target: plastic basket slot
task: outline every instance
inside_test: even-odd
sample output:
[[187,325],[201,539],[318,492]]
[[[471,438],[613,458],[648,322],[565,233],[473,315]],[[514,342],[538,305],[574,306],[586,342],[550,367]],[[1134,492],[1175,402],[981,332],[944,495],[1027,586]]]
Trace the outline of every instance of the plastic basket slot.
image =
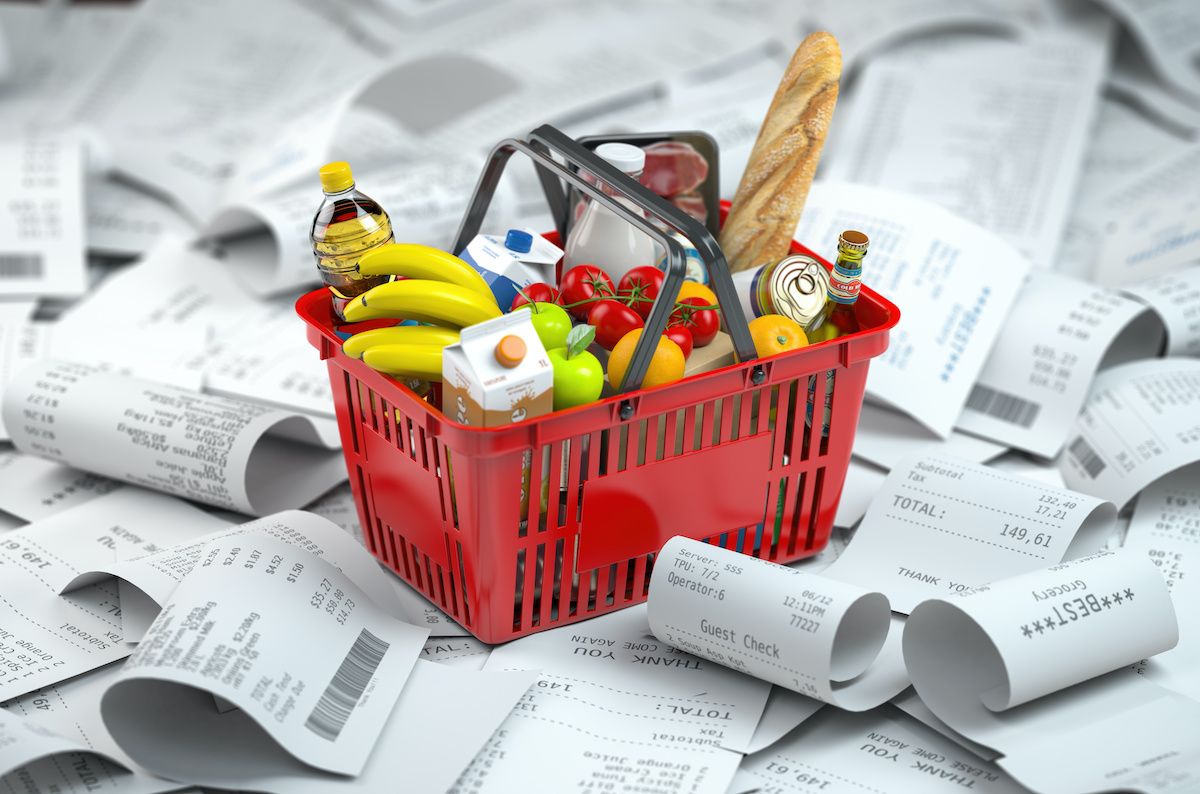
[[[415,435],[412,437],[419,442],[418,447],[420,455],[420,463],[427,472],[430,468],[430,458],[427,434],[424,426],[418,425],[415,429]],[[412,419],[407,419],[410,434],[414,433],[414,429]]]
[[447,478],[442,467],[438,443],[431,438],[426,441],[431,451],[432,467],[431,473],[436,477],[438,485],[437,491],[441,510],[441,515],[443,526],[447,523],[447,511],[445,485]]
[[[819,414],[814,409],[812,424],[815,431],[818,426],[818,416],[822,417],[819,424],[822,428],[819,445],[819,454],[822,458],[828,454],[830,436],[834,431],[835,423],[839,417],[835,415],[836,407],[837,370],[828,370],[818,374],[815,394],[823,409]],[[828,416],[829,433],[824,431],[825,416]]]
[[[816,548],[818,543],[817,533],[821,511],[826,469],[822,467],[815,471],[813,491],[806,505],[809,513],[807,534],[804,549],[809,550]],[[828,532],[827,528],[824,537],[819,538],[819,543],[823,548]]]
[[610,447],[610,451],[613,456],[609,470],[611,472],[622,472],[626,470],[626,463],[628,451],[630,425],[625,424],[616,429],[617,441],[615,449]]
[[802,471],[799,476],[796,485],[790,527],[787,539],[786,554],[791,555],[795,553],[796,544],[800,534],[802,523],[802,519],[806,514],[806,507],[812,504],[811,495],[806,494],[806,489],[811,485],[810,480],[812,480],[808,471]]
[[452,616],[459,616],[458,591],[460,585],[455,573],[456,568],[454,552],[451,548],[449,534],[445,538],[447,556],[450,560],[450,564],[444,571],[444,576],[449,580],[449,584],[445,589],[445,593],[442,604],[443,608]]
[[522,607],[528,601],[524,598],[523,587],[526,572],[525,567],[526,549],[521,548],[517,551],[515,567],[513,608],[513,631],[520,631],[522,627]]
[[355,480],[353,490],[358,508],[360,524],[368,550],[374,555],[379,556],[382,548],[380,535],[376,529],[375,515],[371,509],[363,466],[357,462],[354,464]]
[[416,578],[413,573],[407,555],[402,555],[397,548],[397,536],[382,520],[377,518],[376,520],[379,530],[384,537],[386,542],[387,563],[398,572],[403,565],[403,577],[412,583]]
[[533,595],[531,613],[531,625],[536,626],[542,625],[543,621],[542,609],[543,601],[543,579],[547,573],[545,566],[545,544],[538,544],[536,548],[536,555],[533,582]]
[[380,429],[385,440],[392,441],[393,431],[393,421],[399,428],[398,411],[394,414],[386,400],[379,396],[378,402],[380,421]]
[[[344,428],[348,428],[353,450],[356,456],[360,454],[359,432],[355,409],[357,380],[352,380],[349,372],[342,370],[345,399],[343,404],[345,409],[345,418],[338,421],[345,421]],[[334,369],[331,364],[331,374]]]
[[461,584],[462,608],[462,617],[464,625],[468,626],[472,625],[471,608],[471,601],[468,592],[468,579],[462,544],[460,541],[455,542],[459,575],[459,579]]
[[802,380],[805,387],[805,425],[801,435],[801,447],[798,456],[793,456],[792,460],[808,461],[815,447],[814,442],[820,435],[819,427],[815,429],[809,418],[815,415],[815,409],[813,405],[813,396],[817,393],[818,385],[817,375],[813,374]]
[[579,537],[576,535],[571,546],[567,549],[564,561],[564,571],[573,571],[566,612],[571,617],[578,615],[580,591],[580,575],[577,566]]
[[593,568],[588,573],[588,585],[587,600],[585,612],[593,612],[597,604],[597,596],[599,581],[599,569]]
[[450,506],[450,518],[455,529],[460,530],[459,515],[457,499],[457,494],[451,449],[443,444],[445,466],[440,478]]
[[566,538],[558,538],[554,544],[554,557],[552,565],[550,595],[546,602],[546,609],[549,621],[556,622],[562,614],[561,607],[563,570],[564,566],[564,557],[566,542]]
[[736,440],[734,417],[734,397],[723,398],[717,405],[717,417],[715,429],[716,433],[714,443],[719,443],[725,440]]
[[423,562],[425,575],[426,587],[430,600],[436,603],[440,601],[444,601],[439,591],[440,583],[440,576],[434,576],[434,568],[437,568],[440,575],[440,567],[432,566],[428,554],[423,554],[414,546],[414,555],[418,555],[418,563]]
[[[656,431],[651,437],[651,419],[642,419],[637,422],[636,427],[636,455],[634,461],[634,466],[641,466],[645,464],[647,453],[647,443],[649,438],[656,438],[657,434]],[[655,427],[657,417],[654,419]]]
[[563,525],[567,525],[573,522],[577,525],[581,517],[580,491],[582,482],[587,478],[588,447],[590,446],[591,435],[583,435],[574,438],[567,446],[565,453],[567,460],[566,485],[566,501],[563,507],[564,517]]

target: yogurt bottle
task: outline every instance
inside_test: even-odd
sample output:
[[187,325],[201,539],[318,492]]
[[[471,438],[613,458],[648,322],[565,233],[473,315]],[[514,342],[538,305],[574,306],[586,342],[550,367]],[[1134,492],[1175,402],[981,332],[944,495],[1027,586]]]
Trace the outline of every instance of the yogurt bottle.
[[[593,264],[606,272],[616,284],[629,270],[646,265],[655,265],[659,259],[657,247],[652,239],[629,222],[598,202],[589,201],[578,221],[569,233],[564,254],[564,267],[569,268],[579,264]],[[602,144],[595,150],[597,155],[637,181],[644,169],[645,153],[638,147],[629,144],[613,142]],[[636,213],[643,214],[640,208],[629,199],[618,195],[601,182],[599,187]]]

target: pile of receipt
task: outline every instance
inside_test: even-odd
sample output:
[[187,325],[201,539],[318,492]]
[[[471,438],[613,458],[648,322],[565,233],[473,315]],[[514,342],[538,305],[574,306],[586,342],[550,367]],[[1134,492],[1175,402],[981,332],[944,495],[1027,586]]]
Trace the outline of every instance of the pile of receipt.
[[[497,792],[792,793],[1200,791],[1200,154],[1200,6],[1192,0],[819,0],[724,3],[443,0],[53,3],[0,3],[0,792]],[[857,228],[873,241],[865,282],[902,308],[888,351],[874,361],[832,540],[818,556],[784,567],[685,538],[671,539],[656,558],[648,603],[489,648],[385,569],[365,550],[343,457],[327,372],[292,305],[319,281],[308,238],[321,162],[349,158],[361,186],[387,208],[398,240],[448,246],[491,145],[549,122],[572,134],[699,129],[718,140],[724,197],[736,186],[788,56],[805,34],[824,28],[840,40],[847,74],[821,168],[794,236],[815,246]],[[496,227],[553,228],[534,173],[513,169],[492,206]]]

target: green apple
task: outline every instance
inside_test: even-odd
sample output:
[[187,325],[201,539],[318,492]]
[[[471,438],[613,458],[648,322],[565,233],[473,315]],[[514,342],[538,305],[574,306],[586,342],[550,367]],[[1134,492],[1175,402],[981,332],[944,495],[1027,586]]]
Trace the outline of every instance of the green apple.
[[604,380],[604,370],[598,359],[586,349],[595,336],[595,329],[589,325],[582,325],[570,330],[566,345],[548,350],[548,356],[553,369],[553,408],[558,410],[595,402],[600,396]]
[[572,328],[572,321],[568,312],[557,304],[548,302],[537,302],[523,305],[516,310],[529,310],[533,313],[532,322],[536,332],[543,345],[548,351],[555,348],[566,347],[568,335]]

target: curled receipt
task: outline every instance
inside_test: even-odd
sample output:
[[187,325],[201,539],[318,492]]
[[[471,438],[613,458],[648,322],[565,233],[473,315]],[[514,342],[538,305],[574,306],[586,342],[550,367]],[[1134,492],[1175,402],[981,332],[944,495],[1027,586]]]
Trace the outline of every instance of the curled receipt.
[[1003,755],[998,763],[1022,783],[1039,792],[1146,791],[1195,791],[1200,779],[1200,705],[1145,680],[1126,668],[1176,645],[1179,630],[1166,583],[1150,559],[1138,553],[1104,551],[1071,562],[1005,579],[964,595],[925,600],[912,611],[903,634],[904,659],[916,691],[927,708],[952,730]]
[[219,507],[260,516],[313,500],[346,478],[334,423],[277,409],[199,393],[107,372],[90,366],[47,360],[27,366],[8,384],[0,410],[18,450],[101,475]]
[[649,589],[648,612],[650,629],[659,639],[694,654],[827,703],[855,712],[880,705],[907,687],[908,681],[897,654],[898,622],[893,621],[888,600],[883,594],[678,536],[666,542],[656,562]]

